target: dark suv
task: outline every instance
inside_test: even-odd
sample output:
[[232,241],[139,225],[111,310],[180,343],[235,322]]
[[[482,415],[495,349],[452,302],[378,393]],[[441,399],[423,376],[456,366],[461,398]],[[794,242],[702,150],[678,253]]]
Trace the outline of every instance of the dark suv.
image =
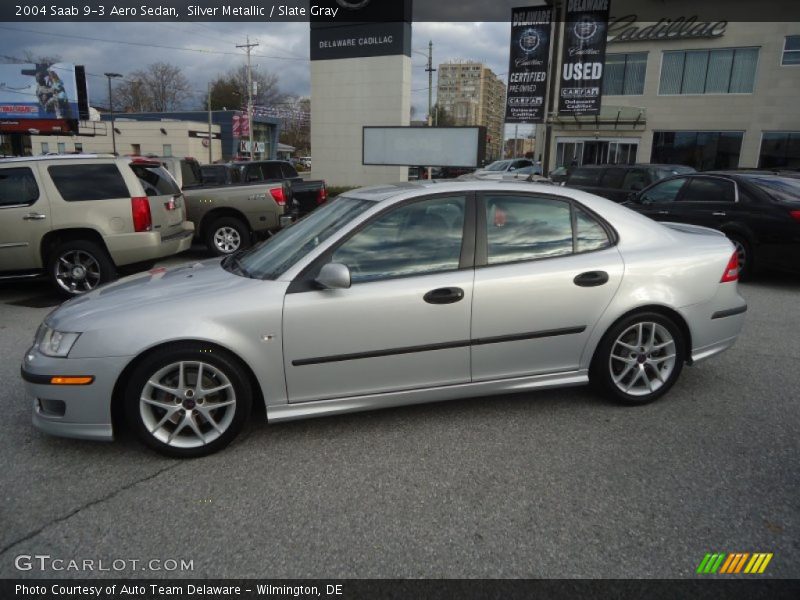
[[573,168],[562,185],[589,192],[617,202],[622,202],[628,199],[631,194],[642,190],[646,187],[664,178],[676,175],[695,172],[694,168],[682,165],[656,164],[636,164],[632,165],[589,165]]

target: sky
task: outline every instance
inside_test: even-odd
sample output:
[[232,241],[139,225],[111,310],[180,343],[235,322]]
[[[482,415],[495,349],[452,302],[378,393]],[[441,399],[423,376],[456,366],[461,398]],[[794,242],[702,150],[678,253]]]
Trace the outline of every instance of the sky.
[[[7,62],[29,51],[35,56],[59,56],[62,61],[86,66],[91,101],[102,106],[107,105],[107,81],[102,73],[115,72],[125,75],[154,62],[164,61],[181,67],[195,91],[195,96],[186,100],[186,108],[199,107],[208,81],[232,70],[245,62],[245,53],[235,45],[245,43],[246,37],[260,44],[254,51],[252,62],[262,70],[277,75],[281,92],[297,96],[310,96],[309,27],[307,23],[262,23],[187,22],[165,23],[4,23],[0,24],[0,60]],[[412,103],[415,119],[423,120],[427,113],[427,75],[425,71],[428,41],[433,41],[434,67],[443,62],[462,59],[483,62],[503,80],[507,80],[510,27],[507,22],[477,22],[439,23],[417,22],[412,25]],[[530,133],[532,126],[520,126],[520,136]],[[433,74],[434,102],[436,93],[436,73]],[[508,126],[506,137],[513,135],[513,126]]]

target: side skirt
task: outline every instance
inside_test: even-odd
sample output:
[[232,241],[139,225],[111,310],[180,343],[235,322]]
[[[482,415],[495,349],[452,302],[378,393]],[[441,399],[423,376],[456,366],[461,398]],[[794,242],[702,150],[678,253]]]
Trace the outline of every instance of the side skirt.
[[582,385],[588,383],[588,372],[584,370],[541,375],[461,384],[378,394],[374,394],[296,403],[267,406],[267,417],[269,422],[277,422],[371,410],[408,405],[443,401],[482,396],[522,392],[530,390]]

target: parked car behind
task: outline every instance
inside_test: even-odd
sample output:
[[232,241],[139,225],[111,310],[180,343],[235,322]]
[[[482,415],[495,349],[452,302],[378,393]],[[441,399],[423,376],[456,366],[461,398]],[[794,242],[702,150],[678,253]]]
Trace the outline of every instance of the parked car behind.
[[507,159],[495,161],[484,167],[473,172],[477,177],[485,174],[512,171],[525,167],[534,166],[534,162],[532,159],[522,158],[517,158],[513,159]]
[[[741,331],[747,306],[737,290],[736,254],[731,243],[717,231],[685,224],[662,225],[607,200],[572,189],[515,182],[470,181],[375,186],[345,193],[296,224],[243,254],[140,276],[66,304],[48,315],[23,359],[22,376],[36,427],[51,434],[102,440],[114,439],[114,412],[151,448],[171,456],[194,457],[220,450],[241,431],[254,405],[263,402],[270,422],[419,403],[592,383],[612,400],[632,406],[652,402],[669,391],[686,363],[694,365],[731,347]],[[85,385],[54,385],[53,377],[82,377]]]
[[586,191],[609,199],[618,202],[626,201],[631,193],[641,190],[655,182],[670,176],[685,173],[695,172],[694,168],[682,165],[652,164],[635,164],[633,165],[586,165],[573,168],[569,173],[564,181],[565,186]]
[[230,163],[232,167],[240,171],[242,182],[248,183],[257,182],[273,183],[286,182],[290,185],[293,199],[287,210],[294,219],[299,219],[312,211],[327,201],[327,188],[324,180],[305,180],[301,178],[292,164],[286,161],[272,160],[265,160],[261,161],[240,161]]
[[147,158],[155,158],[161,163],[174,178],[182,190],[200,185],[203,183],[201,167],[198,161],[191,157],[161,157],[147,156]]
[[107,157],[92,155],[65,155],[19,158],[0,161],[0,278],[47,276],[62,294],[69,296],[85,293],[115,278],[118,267],[150,263],[190,248],[194,227],[186,218],[183,195],[173,179],[156,160]]
[[241,173],[239,169],[234,168],[228,164],[207,164],[200,167],[202,181],[204,185],[236,185],[241,183]]
[[743,278],[750,276],[763,266],[800,272],[800,179],[757,172],[717,171],[671,177],[652,185],[634,196],[626,205],[635,210],[656,220],[688,223],[718,229],[727,235],[737,248],[740,273]]

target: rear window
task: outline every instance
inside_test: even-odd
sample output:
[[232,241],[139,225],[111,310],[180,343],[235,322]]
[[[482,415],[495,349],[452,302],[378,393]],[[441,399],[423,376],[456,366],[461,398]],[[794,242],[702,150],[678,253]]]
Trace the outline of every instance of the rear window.
[[299,177],[299,176],[295,168],[291,164],[285,163],[281,165],[281,169],[283,173],[283,178],[295,178]]
[[0,206],[27,205],[33,204],[39,198],[39,190],[31,169],[26,167],[21,168],[16,168],[0,169]]
[[88,164],[56,165],[48,167],[48,172],[58,192],[65,201],[78,201],[122,198],[131,196],[121,173],[116,164]]
[[140,164],[129,165],[140,181],[147,196],[174,195],[180,194],[180,190],[173,178],[162,166],[151,166]]
[[604,171],[603,169],[591,168],[576,168],[571,174],[568,179],[568,183],[571,185],[575,185],[594,186],[598,184]]
[[199,185],[202,179],[199,164],[193,160],[181,160],[180,163],[182,182],[183,187],[190,187]]
[[201,168],[202,180],[204,184],[221,184],[225,183],[225,176],[224,167],[220,166],[205,166]]

